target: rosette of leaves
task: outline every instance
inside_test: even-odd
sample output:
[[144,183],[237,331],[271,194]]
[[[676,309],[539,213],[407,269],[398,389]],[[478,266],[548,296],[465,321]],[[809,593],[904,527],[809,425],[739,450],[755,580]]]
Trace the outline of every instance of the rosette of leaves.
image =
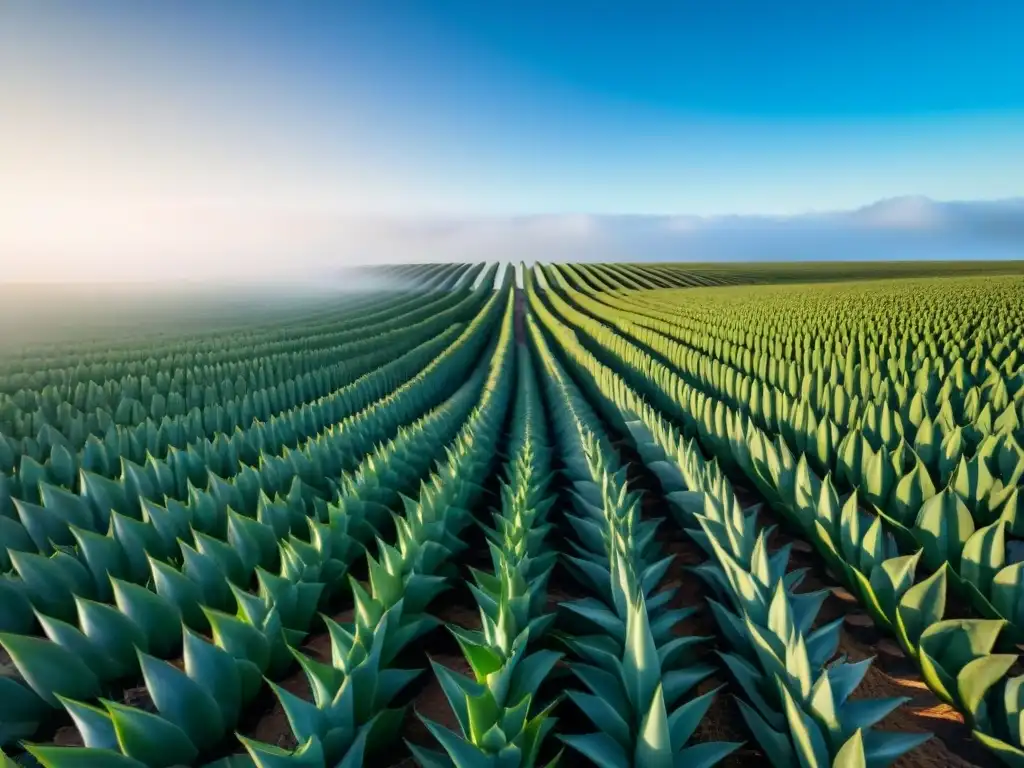
[[960,699],[969,705],[974,737],[996,754],[1003,763],[1013,768],[1024,768],[1024,675],[999,678],[999,670],[1011,668],[1007,660],[1000,658],[992,662],[979,663],[982,659],[971,660],[961,671],[961,675],[966,672],[963,692],[957,675],[957,686]]
[[1024,742],[1021,737],[1024,720],[1024,675],[1008,676],[1018,659],[1017,654],[995,653],[1000,634],[1007,625],[1001,620],[966,619],[938,621],[931,624],[921,633],[918,656],[923,676],[928,685],[939,697],[964,714],[973,735],[1007,765],[1015,767],[1024,766]]
[[[181,648],[182,613],[173,601],[143,587],[112,578],[115,607],[77,597],[77,619],[73,624],[40,613],[36,615],[47,637],[43,638],[19,635],[0,635],[0,639],[21,679],[4,676],[2,684],[8,695],[0,710],[0,734],[15,733],[29,737],[46,718],[48,708],[60,708],[62,698],[89,700],[103,696],[116,681],[132,678],[139,673],[139,651],[157,658],[169,658]],[[237,606],[237,615],[230,615],[197,603],[196,607],[203,615],[203,627],[212,631],[216,645],[234,654],[248,699],[258,691],[264,674],[280,675],[291,661],[287,642],[301,642],[305,632],[285,628],[273,601],[230,586]]]
[[[601,596],[607,605],[624,605],[627,599],[615,595],[614,591],[620,583],[619,570],[620,565],[630,581],[646,595],[652,595],[671,563],[671,556],[661,558],[655,536],[660,520],[641,520],[639,512],[639,494],[629,492],[625,479],[625,468],[612,475],[604,467],[604,462],[598,459],[592,463],[593,478],[574,482],[574,507],[578,514],[566,514],[578,540],[570,543],[576,554],[565,558],[579,578],[594,593]],[[671,599],[673,592],[668,590],[652,598],[659,607]],[[588,457],[599,457],[599,454],[587,451]],[[583,602],[568,605],[585,607]]]
[[[534,705],[535,694],[561,657],[559,653],[543,650],[527,654],[528,629],[516,637],[508,653],[469,633],[452,629],[475,676],[469,678],[434,662],[432,666],[456,717],[461,733],[457,733],[417,713],[445,752],[439,752],[408,744],[420,765],[429,768],[531,768],[537,765],[543,741],[557,722],[551,714],[558,700],[537,711]],[[558,762],[557,756],[546,764],[550,768]]]
[[712,766],[741,745],[732,743],[687,744],[713,700],[716,692],[712,691],[683,703],[682,698],[713,670],[708,666],[697,664],[675,669],[680,652],[696,638],[673,637],[666,622],[650,622],[644,598],[636,591],[627,600],[625,621],[605,638],[590,638],[569,644],[583,660],[569,667],[589,692],[570,690],[566,693],[598,729],[594,734],[561,736],[564,742],[597,764],[609,768],[628,768],[633,765],[656,766]]
[[245,654],[253,647],[254,636],[235,624],[210,618],[216,629],[214,643],[209,643],[186,628],[183,640],[183,669],[137,650],[137,662],[156,712],[150,712],[100,697],[98,707],[70,696],[56,697],[72,717],[84,741],[85,747],[26,745],[27,750],[49,768],[63,768],[67,766],[93,766],[156,767],[192,763],[204,752],[219,745],[236,725],[243,706],[253,697],[261,682],[258,665]]
[[739,702],[745,721],[778,768],[794,764],[826,766],[848,751],[863,752],[869,764],[886,764],[927,739],[929,735],[899,734],[870,730],[906,698],[848,701],[872,660],[850,665],[843,659],[831,662],[837,651],[842,618],[814,629],[815,618],[828,592],[792,593],[804,575],[799,571],[787,573],[788,546],[768,556],[766,531],[761,530],[755,542],[748,572],[718,539],[722,532],[702,517],[698,517],[715,560],[695,569],[732,607],[709,599],[709,605],[732,651],[719,654],[745,695]]
[[331,664],[321,663],[296,650],[292,652],[307,677],[314,700],[307,701],[276,685],[270,684],[281,704],[300,748],[290,752],[250,739],[243,739],[243,744],[257,765],[280,766],[332,765],[361,766],[367,755],[393,741],[403,716],[404,707],[391,707],[393,700],[421,671],[396,669],[389,667],[396,655],[418,635],[416,626],[402,620],[403,604],[401,599],[386,611],[372,605],[358,607],[355,622],[345,627],[324,616],[331,641]]
[[539,638],[546,632],[554,620],[555,614],[543,614],[547,595],[547,582],[554,565],[549,565],[541,572],[522,567],[538,561],[521,562],[519,568],[513,567],[492,549],[492,557],[496,557],[496,572],[492,574],[474,570],[475,584],[469,585],[478,604],[481,618],[481,635],[483,644],[495,648],[508,655],[516,638],[524,631],[529,631],[531,638]]
[[555,500],[554,496],[544,496],[544,490],[547,484],[547,478],[536,478],[529,459],[521,456],[516,460],[512,471],[512,482],[502,482],[500,493],[501,497],[501,508],[492,512],[492,524],[483,526],[492,554],[492,561],[496,573],[499,569],[496,557],[500,557],[510,563],[526,562],[527,572],[543,572],[553,563],[554,557],[553,553],[541,553],[542,544],[552,526],[547,522],[547,515]]

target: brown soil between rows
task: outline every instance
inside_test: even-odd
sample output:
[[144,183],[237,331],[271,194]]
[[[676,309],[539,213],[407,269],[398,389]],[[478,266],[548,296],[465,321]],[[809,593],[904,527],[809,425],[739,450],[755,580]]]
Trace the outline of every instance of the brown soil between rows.
[[517,343],[522,344],[526,344],[525,316],[527,311],[526,300],[524,291],[517,289],[514,294],[514,330]]
[[[714,655],[717,639],[717,625],[706,605],[706,587],[702,579],[687,570],[707,560],[704,553],[673,521],[667,504],[661,496],[656,482],[637,461],[631,461],[628,470],[630,489],[642,491],[642,516],[647,519],[662,518],[657,537],[664,554],[671,554],[673,559],[661,588],[678,590],[670,604],[671,608],[691,608],[695,612],[677,627],[677,634],[705,636],[710,639],[700,646],[700,658],[720,670],[700,684],[693,695],[701,695],[715,688],[721,688],[692,738],[691,743],[720,742],[743,743],[740,747],[718,764],[724,768],[741,768],[766,761],[764,753],[745,729],[739,710],[732,698],[730,687]],[[627,457],[631,452],[628,446],[621,443],[618,447]]]
[[[662,587],[679,590],[670,604],[671,608],[693,607],[696,611],[676,629],[679,634],[706,636],[710,640],[701,646],[702,655],[708,663],[720,668],[713,655],[715,649],[717,626],[705,603],[705,588],[702,580],[685,569],[702,563],[705,559],[698,546],[669,520],[665,520],[658,536],[665,553],[675,556]],[[719,672],[702,682],[693,695],[699,695],[723,685],[693,737],[692,743],[715,742],[746,742],[719,764],[725,768],[741,768],[765,759],[764,754],[743,727],[741,715],[730,694],[730,688],[723,674]],[[645,497],[645,515],[661,507],[659,502],[648,494]]]

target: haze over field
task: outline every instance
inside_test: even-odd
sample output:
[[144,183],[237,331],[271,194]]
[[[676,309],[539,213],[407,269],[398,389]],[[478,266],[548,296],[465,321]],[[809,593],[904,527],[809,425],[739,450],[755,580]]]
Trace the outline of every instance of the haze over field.
[[0,276],[3,282],[289,281],[307,283],[339,265],[412,260],[542,259],[765,260],[792,259],[1020,258],[1024,249],[1024,49],[1018,44],[1024,9],[1012,0],[985,2],[740,3],[524,4],[378,2],[289,6],[267,3],[141,4],[118,0],[92,2],[7,0],[0,5]]

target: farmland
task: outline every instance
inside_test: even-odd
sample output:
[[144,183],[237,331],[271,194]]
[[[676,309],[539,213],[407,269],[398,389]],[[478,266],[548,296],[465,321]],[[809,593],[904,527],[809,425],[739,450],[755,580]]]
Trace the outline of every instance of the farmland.
[[14,765],[81,766],[409,766],[470,768],[594,764],[603,768],[739,766],[1024,766],[1024,370],[1024,266],[1009,263],[683,264],[398,265],[361,269],[366,289],[263,306],[200,307],[143,324],[115,323],[21,344],[7,334],[0,350],[0,744]]

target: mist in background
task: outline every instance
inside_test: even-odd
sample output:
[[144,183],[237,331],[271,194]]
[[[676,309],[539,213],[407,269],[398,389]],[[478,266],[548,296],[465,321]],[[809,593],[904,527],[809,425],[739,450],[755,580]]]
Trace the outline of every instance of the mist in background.
[[280,3],[213,0],[199,4],[3,0],[0,17],[0,281],[10,283],[172,283],[182,285],[320,284],[342,266],[396,261],[565,260],[995,259],[1024,257],[1024,45],[1024,6],[1015,0],[772,4],[650,1],[629,4],[468,2]]

